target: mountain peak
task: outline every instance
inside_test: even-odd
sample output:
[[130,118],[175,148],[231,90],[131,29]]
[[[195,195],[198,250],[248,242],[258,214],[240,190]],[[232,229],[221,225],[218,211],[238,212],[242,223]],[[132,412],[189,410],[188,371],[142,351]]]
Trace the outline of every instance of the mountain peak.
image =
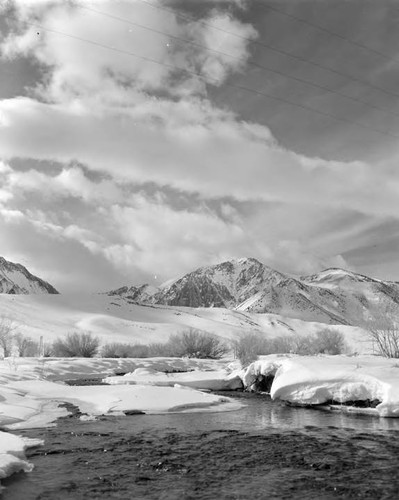
[[47,282],[29,272],[23,265],[6,260],[5,258],[0,256],[0,293],[13,294],[47,293],[48,294],[58,294],[58,291],[51,285]]
[[324,284],[335,284],[339,283],[343,281],[362,282],[379,282],[379,280],[373,279],[368,277],[345,269],[332,267],[333,268],[328,268],[318,273],[308,276],[304,276],[299,279],[307,283]]
[[309,321],[338,324],[355,324],[358,319],[363,317],[364,310],[369,302],[399,303],[399,285],[392,282],[385,282],[339,268],[329,268],[310,276],[295,278],[273,269],[250,257],[232,259],[218,264],[201,267],[177,279],[172,280],[157,288],[143,287],[127,287],[108,293],[138,304],[160,304],[168,306],[191,307],[218,307],[253,313],[274,313]]

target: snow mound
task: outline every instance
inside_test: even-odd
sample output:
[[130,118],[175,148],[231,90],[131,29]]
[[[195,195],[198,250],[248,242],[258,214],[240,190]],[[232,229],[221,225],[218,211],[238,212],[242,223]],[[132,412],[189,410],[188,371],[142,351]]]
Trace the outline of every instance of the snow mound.
[[[9,429],[16,429],[47,426],[61,416],[65,416],[66,410],[58,407],[58,403],[69,402],[77,406],[81,412],[91,415],[111,414],[138,411],[148,413],[161,413],[173,411],[221,411],[234,409],[242,406],[224,398],[194,390],[198,388],[213,388],[242,386],[241,380],[237,377],[233,380],[225,380],[230,371],[221,371],[223,362],[212,360],[166,358],[132,359],[92,359],[70,358],[51,359],[17,358],[14,364],[6,360],[0,360],[0,425]],[[116,373],[134,373],[136,381],[126,385],[127,377],[113,377],[118,381],[109,386],[67,386],[61,380],[97,377],[99,378]],[[174,373],[184,371],[189,373]],[[124,380],[122,385],[117,384]]]
[[136,385],[134,384],[161,386],[164,387],[172,387],[177,385],[203,390],[232,390],[241,389],[243,386],[241,379],[237,374],[232,374],[225,370],[203,372],[201,371],[194,371],[187,373],[173,373],[167,374],[152,370],[140,368],[121,377],[106,377],[103,381],[109,384],[116,385]]
[[243,382],[246,388],[256,387],[264,377],[274,377],[270,392],[271,397],[300,405],[318,405],[331,402],[344,403],[359,401],[368,402],[375,402],[375,413],[383,417],[399,417],[399,364],[393,360],[370,356],[349,357],[341,356],[312,356],[271,355],[265,356],[251,364],[242,374]]
[[[30,447],[42,445],[43,441],[35,439],[31,439],[10,434],[6,432],[0,431],[0,480],[20,471],[29,472],[33,469],[33,465],[26,461],[25,450]],[[0,485],[0,490],[2,489]]]
[[81,412],[91,415],[116,414],[121,414],[125,412],[138,411],[146,413],[164,413],[181,408],[199,409],[204,410],[231,403],[228,409],[241,407],[226,398],[176,386],[170,387],[160,387],[148,385],[94,386],[68,386],[53,382],[36,380],[38,381],[29,381],[13,382],[10,387],[45,400],[69,402],[77,406]]

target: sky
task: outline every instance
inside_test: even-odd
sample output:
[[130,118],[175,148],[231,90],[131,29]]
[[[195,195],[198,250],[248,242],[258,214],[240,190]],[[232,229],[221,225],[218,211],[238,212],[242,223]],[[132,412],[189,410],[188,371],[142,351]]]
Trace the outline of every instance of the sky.
[[62,292],[109,290],[123,285],[156,284],[203,266],[238,257],[254,257],[275,269],[295,275],[311,274],[329,267],[341,267],[382,279],[399,280],[399,56],[399,0],[25,0],[0,0],[0,255],[24,265]]

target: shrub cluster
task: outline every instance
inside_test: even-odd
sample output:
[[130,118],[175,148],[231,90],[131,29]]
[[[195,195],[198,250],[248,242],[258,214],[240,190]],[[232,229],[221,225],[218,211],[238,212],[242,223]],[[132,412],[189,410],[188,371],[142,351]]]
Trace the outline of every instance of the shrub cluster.
[[19,332],[16,324],[4,316],[0,318],[0,353],[5,357],[10,357],[15,351],[19,356],[32,357],[37,356],[39,352],[39,343],[34,341],[29,337],[23,335]]
[[159,357],[191,357],[200,358],[219,359],[228,352],[229,348],[217,337],[197,329],[191,328],[180,334],[171,335],[166,343],[138,344],[131,344],[115,343],[107,344],[102,348],[101,353],[102,357],[121,358],[130,357],[134,358]]
[[177,334],[170,336],[167,346],[173,354],[171,356],[181,357],[219,359],[229,351],[228,347],[217,337],[201,331],[197,329],[192,328],[180,334]]
[[293,353],[301,355],[307,355],[326,354],[335,355],[344,353],[346,350],[346,344],[342,333],[332,329],[327,328],[316,333],[303,336],[292,335],[269,338],[260,333],[253,333],[245,335],[238,339],[233,344],[235,355],[240,361],[243,366],[247,366],[261,355],[280,353]]
[[137,344],[121,343],[107,343],[100,349],[100,339],[89,332],[76,332],[68,333],[64,338],[57,338],[52,344],[44,343],[42,353],[40,353],[39,343],[14,331],[10,324],[3,322],[3,329],[0,322],[0,346],[3,350],[5,358],[11,355],[13,348],[16,348],[19,356],[37,356],[42,355],[46,357],[52,356],[57,357],[93,357],[99,354],[106,358],[136,358],[159,357],[190,357],[216,359],[220,358],[230,350],[218,337],[194,328],[190,328],[180,334],[171,335],[166,343]]
[[399,358],[399,304],[393,301],[389,303],[380,302],[377,304],[373,303],[369,303],[366,309],[368,309],[368,318],[359,321],[359,325],[368,332],[368,336],[373,346],[373,351],[385,357],[392,358]]
[[68,333],[64,339],[59,338],[52,343],[52,356],[61,357],[82,357],[89,358],[94,357],[97,353],[100,345],[100,341],[98,337],[94,337],[91,333],[79,333],[76,332],[72,333]]

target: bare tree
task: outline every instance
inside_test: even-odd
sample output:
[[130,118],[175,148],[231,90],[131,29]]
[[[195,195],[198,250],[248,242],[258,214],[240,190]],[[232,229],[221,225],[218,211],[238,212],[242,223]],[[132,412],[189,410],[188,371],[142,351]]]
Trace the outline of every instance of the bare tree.
[[81,333],[75,332],[73,333],[68,333],[64,339],[58,338],[53,344],[54,355],[58,357],[88,357],[86,358],[94,357],[98,350],[100,343],[99,337],[93,337],[90,332],[83,332]]
[[399,358],[399,305],[393,302],[381,305],[373,305],[369,310],[369,317],[361,323],[361,326],[368,331],[370,339],[379,354],[391,358]]
[[13,338],[15,347],[20,357],[28,357],[37,356],[39,351],[39,347],[37,343],[32,340],[32,338],[25,336],[20,333],[16,333]]
[[2,348],[4,357],[8,357],[11,355],[12,351],[14,336],[17,329],[17,325],[11,320],[5,316],[1,316],[0,321],[0,348]]

